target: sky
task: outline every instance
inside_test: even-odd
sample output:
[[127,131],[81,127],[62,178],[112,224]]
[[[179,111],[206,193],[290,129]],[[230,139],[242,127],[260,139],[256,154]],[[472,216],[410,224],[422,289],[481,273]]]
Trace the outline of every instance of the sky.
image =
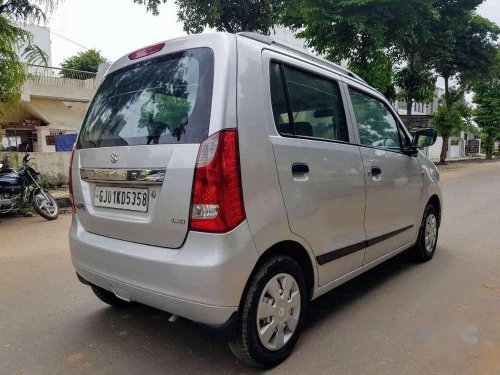
[[61,37],[64,37],[89,49],[96,48],[109,60],[113,61],[132,51],[156,42],[185,35],[182,28],[182,23],[177,22],[177,9],[173,0],[159,7],[160,15],[154,16],[147,12],[143,5],[134,4],[132,0],[64,0],[52,15],[48,26],[52,33],[51,37],[52,45],[52,64],[57,67],[65,59],[85,49]]
[[[52,33],[51,37],[52,45],[52,66],[58,66],[65,59],[88,48],[97,48],[108,60],[113,61],[132,51],[156,42],[185,35],[181,23],[177,22],[177,8],[173,0],[159,7],[160,16],[154,16],[147,12],[143,5],[134,4],[132,0],[64,0],[52,15],[48,26]],[[500,0],[487,0],[479,7],[479,13],[500,25]]]

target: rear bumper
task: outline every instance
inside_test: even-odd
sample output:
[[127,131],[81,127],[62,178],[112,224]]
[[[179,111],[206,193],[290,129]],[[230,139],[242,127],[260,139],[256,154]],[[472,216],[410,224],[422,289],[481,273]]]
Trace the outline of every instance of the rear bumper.
[[211,325],[220,325],[228,321],[237,309],[246,283],[259,257],[246,222],[227,234],[208,234],[190,231],[182,249],[173,249],[151,246],[114,239],[86,232],[74,214],[69,236],[72,261],[77,273],[87,281],[112,292],[121,298],[145,304],[200,323]]

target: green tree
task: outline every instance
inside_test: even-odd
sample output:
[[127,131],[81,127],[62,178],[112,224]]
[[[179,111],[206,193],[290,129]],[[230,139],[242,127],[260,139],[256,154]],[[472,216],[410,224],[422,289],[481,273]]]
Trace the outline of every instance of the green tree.
[[[220,0],[211,1],[203,0],[175,0],[179,8],[178,15],[179,20],[184,23],[184,30],[188,33],[200,33],[206,28],[211,28],[220,31],[225,31],[233,33],[244,31],[253,31],[268,34],[270,29],[279,22],[279,17],[286,2],[281,0],[259,0],[255,1],[237,0],[230,1]],[[134,2],[145,5],[147,10],[157,15],[159,6],[168,0],[134,0]]]
[[396,99],[395,81],[396,79],[393,64],[388,55],[382,51],[374,51],[369,58],[358,59],[349,61],[348,65],[349,69],[361,77],[370,85],[376,88],[390,100],[392,101]]
[[[457,117],[453,115],[454,100],[460,98],[450,88],[450,80],[457,80],[462,87],[462,91],[466,89],[470,82],[488,74],[491,69],[496,51],[495,42],[500,31],[497,25],[475,13],[476,8],[485,0],[439,0],[435,6],[439,16],[435,20],[432,31],[434,36],[435,44],[432,48],[432,63],[436,72],[444,78],[445,86],[444,104],[447,112],[446,121],[452,121]],[[445,163],[447,158],[449,134],[446,132],[441,134],[443,138],[443,144],[440,156],[440,163]],[[449,124],[445,126],[446,130],[456,128],[459,124]]]
[[289,3],[283,13],[281,21],[284,25],[298,31],[297,35],[305,39],[310,47],[327,59],[339,63],[345,61],[350,69],[382,92],[394,96],[393,60],[388,56],[386,37],[388,33],[386,20],[391,8],[386,1],[377,1],[361,0],[355,2],[351,0],[327,0],[320,2],[313,0],[297,0]]
[[33,42],[32,34],[17,26],[17,22],[23,22],[38,23],[47,21],[47,16],[54,8],[57,0],[36,0],[32,1],[24,0],[0,0],[0,102],[4,104],[12,104],[18,101],[20,97],[22,86],[26,79],[26,73],[22,64],[19,60],[19,56],[18,52],[30,63],[41,63],[46,65],[47,61],[45,53],[37,46]]
[[406,102],[407,108],[406,120],[407,126],[411,129],[413,102],[430,102],[434,97],[436,77],[429,62],[429,57],[432,52],[429,47],[433,44],[432,22],[435,15],[433,6],[435,1],[423,0],[405,1],[392,1],[391,12],[387,20],[388,35],[386,37],[389,48],[389,52],[394,60],[399,62],[400,67],[396,69],[395,83],[400,90],[398,97]]
[[450,137],[459,135],[464,125],[460,112],[456,109],[449,110],[444,103],[439,106],[437,111],[431,121],[432,125],[434,126],[441,136],[444,142],[448,142]]
[[453,103],[450,110],[447,106],[447,102],[443,99],[440,103],[439,107],[431,122],[441,136],[444,142],[448,142],[451,136],[458,136],[462,130],[466,130],[476,132],[474,127],[472,124],[472,109],[465,99],[463,90],[459,88],[451,88],[449,94],[449,100]]
[[[78,70],[88,72],[97,72],[100,64],[107,61],[101,54],[99,50],[93,49],[92,49],[79,53],[64,60],[61,64],[62,68],[67,69]],[[63,71],[63,76],[71,76],[70,72]]]
[[472,84],[473,89],[475,93],[473,100],[476,106],[474,113],[474,119],[481,128],[483,135],[483,146],[486,152],[487,159],[491,159],[493,154],[495,141],[500,139],[500,50],[497,49],[496,60],[490,76],[486,76]]
[[432,39],[431,25],[434,15],[433,0],[416,0],[410,1],[388,0],[325,0],[320,3],[314,0],[298,0],[288,6],[282,19],[284,24],[299,31],[298,35],[306,39],[309,45],[332,61],[347,61],[348,67],[390,98],[394,100],[394,84],[398,86],[400,90],[398,97],[406,101],[408,106],[408,116],[410,119],[412,103],[416,101],[429,101],[433,98],[435,79],[428,62],[429,46]]
[[398,99],[403,100],[406,104],[406,125],[410,130],[412,122],[412,113],[413,103],[418,102],[426,103],[433,100],[435,91],[436,76],[431,72],[427,64],[420,62],[416,62],[417,58],[416,54],[412,54],[404,67],[399,69],[398,70],[395,75],[395,83],[400,90],[397,96]]

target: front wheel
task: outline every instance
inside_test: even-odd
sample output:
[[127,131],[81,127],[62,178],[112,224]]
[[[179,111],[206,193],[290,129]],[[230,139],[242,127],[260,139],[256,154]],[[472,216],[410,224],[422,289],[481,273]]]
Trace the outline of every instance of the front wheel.
[[52,220],[56,219],[59,215],[60,210],[57,202],[51,194],[42,189],[38,189],[33,192],[31,201],[33,206],[39,215],[48,220]]
[[243,363],[256,367],[271,367],[280,363],[290,355],[299,336],[308,301],[307,290],[304,275],[299,265],[291,258],[284,256],[276,256],[265,263],[255,275],[249,287],[242,305],[241,318],[238,328],[237,338],[229,344],[232,351]]
[[433,205],[428,205],[425,210],[424,213],[416,244],[414,246],[411,250],[411,253],[414,259],[418,262],[425,262],[432,259],[436,249],[438,237],[439,225],[438,213],[436,209]]

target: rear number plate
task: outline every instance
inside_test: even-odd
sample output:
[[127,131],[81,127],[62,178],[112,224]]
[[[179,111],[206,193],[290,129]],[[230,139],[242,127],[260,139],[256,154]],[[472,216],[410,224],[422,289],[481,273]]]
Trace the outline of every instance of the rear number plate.
[[142,188],[108,187],[104,186],[96,186],[94,196],[94,206],[136,211],[148,212],[149,193],[148,189]]

